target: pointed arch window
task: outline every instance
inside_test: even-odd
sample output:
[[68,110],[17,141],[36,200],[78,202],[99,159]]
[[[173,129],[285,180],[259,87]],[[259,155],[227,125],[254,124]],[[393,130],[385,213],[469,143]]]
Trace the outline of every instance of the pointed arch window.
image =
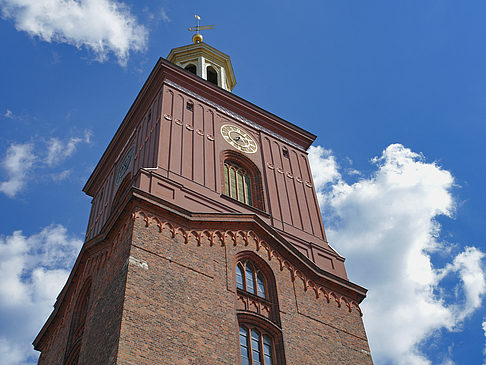
[[240,346],[240,365],[269,365],[286,364],[280,321],[280,315],[275,278],[272,270],[261,257],[250,251],[244,251],[237,254],[235,258],[235,265],[236,303],[238,323],[238,334]]
[[66,350],[64,365],[76,365],[78,361],[83,337],[90,298],[91,281],[89,279],[83,287],[79,294],[72,316],[70,330],[68,338],[67,351]]
[[226,196],[264,212],[265,210],[263,187],[261,173],[257,166],[246,156],[238,152],[227,150],[222,152],[221,160],[222,162],[221,180],[222,188],[222,195]]
[[264,276],[261,271],[256,268],[250,261],[244,261],[238,263],[236,267],[236,278],[237,288],[258,296],[266,299],[266,287],[265,283]]

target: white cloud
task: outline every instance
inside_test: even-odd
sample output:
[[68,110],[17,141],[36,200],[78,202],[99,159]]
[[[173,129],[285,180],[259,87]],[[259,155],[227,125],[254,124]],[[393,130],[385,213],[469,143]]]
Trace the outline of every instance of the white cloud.
[[105,61],[111,51],[117,57],[120,64],[125,65],[129,56],[130,51],[141,51],[145,49],[147,43],[148,33],[145,27],[139,24],[126,4],[111,0],[0,0],[0,7],[3,17],[13,19],[17,30],[26,32],[30,35],[38,37],[44,41],[65,43],[79,47],[85,47],[93,52],[100,62]]
[[24,144],[13,144],[9,146],[4,160],[1,164],[7,175],[7,180],[0,183],[0,191],[10,197],[14,197],[26,184],[26,176],[32,166],[35,159],[35,156],[33,152],[33,145],[29,142]]
[[14,119],[15,116],[14,115],[12,111],[8,109],[6,109],[6,111],[3,115],[5,118]]
[[[310,159],[321,203],[329,215],[324,217],[329,240],[347,260],[347,270],[352,280],[370,289],[367,299],[362,304],[365,322],[371,348],[376,364],[390,363],[399,364],[431,364],[430,360],[419,350],[419,344],[440,329],[455,330],[465,318],[479,308],[486,289],[485,278],[481,261],[485,254],[472,246],[453,256],[454,246],[440,240],[441,227],[436,218],[440,215],[451,217],[455,211],[455,202],[451,191],[454,181],[452,174],[434,163],[427,163],[424,157],[399,144],[393,144],[386,148],[381,157],[371,160],[377,166],[374,175],[349,184],[343,180],[335,159],[331,152],[317,146],[310,150]],[[446,277],[455,279],[457,290],[443,290],[441,281]],[[450,263],[441,268],[436,268],[431,261],[434,253]]]
[[171,22],[171,20],[166,11],[162,8],[160,11],[160,17],[164,23],[165,21],[166,23]]
[[[57,165],[72,155],[80,143],[85,143],[89,144],[91,139],[92,131],[86,131],[83,137],[71,137],[66,141],[62,141],[54,136],[42,145],[31,143],[17,144],[11,144],[8,148],[4,160],[0,162],[0,166],[5,170],[6,180],[0,183],[0,191],[12,198],[17,194],[26,186],[29,179],[33,176],[32,171]],[[66,169],[58,173],[49,175],[55,181],[61,181],[66,179],[71,174],[72,170]],[[46,163],[43,165],[38,164],[34,167],[34,163],[39,156],[47,156],[42,160]]]
[[[486,355],[486,319],[483,319],[482,326],[483,331],[485,339],[485,346],[483,350],[483,355]],[[483,361],[483,365],[486,365],[486,357]]]
[[47,143],[48,148],[46,162],[48,166],[53,166],[61,162],[72,155],[75,151],[78,144],[82,142],[90,143],[91,133],[90,131],[86,131],[83,138],[77,137],[71,137],[67,142],[63,142],[59,139],[54,137],[50,139]]
[[20,231],[16,231],[10,236],[0,236],[0,291],[0,349],[0,357],[3,363],[14,365],[28,362],[34,362],[38,355],[30,345],[52,310],[52,306],[66,280],[83,241],[68,234],[66,228],[60,225],[51,225],[43,229],[40,233],[27,237]]
[[71,169],[67,169],[60,172],[61,173],[53,174],[51,175],[53,180],[58,182],[66,180],[70,175],[71,175],[72,171]]
[[326,185],[332,182],[340,181],[341,176],[338,170],[338,166],[334,156],[332,154],[332,150],[327,150],[320,146],[311,146],[308,151],[309,153],[308,157],[314,173],[313,175],[314,183],[316,187],[319,203],[321,204],[324,198],[322,192]]

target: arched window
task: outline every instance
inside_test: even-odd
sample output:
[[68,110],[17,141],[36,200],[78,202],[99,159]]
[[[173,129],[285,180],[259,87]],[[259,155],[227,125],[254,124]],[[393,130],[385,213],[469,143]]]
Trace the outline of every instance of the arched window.
[[71,324],[65,358],[64,365],[77,365],[81,347],[81,343],[84,332],[90,297],[90,293],[91,281],[87,281],[78,295],[78,298],[72,315]]
[[260,329],[243,324],[239,328],[240,345],[241,365],[272,365],[275,361],[274,346],[272,337],[267,334],[263,333]]
[[218,76],[217,72],[212,66],[208,66],[206,70],[207,74],[207,81],[208,81],[216,85],[218,85]]
[[186,70],[194,74],[195,76],[197,73],[197,69],[195,65],[193,64],[189,64],[185,67],[185,71]]
[[268,365],[285,364],[285,354],[280,322],[280,315],[275,277],[271,268],[261,257],[250,251],[242,251],[236,255],[235,260],[236,306],[238,323],[238,334],[240,345],[240,359],[242,365]]
[[221,159],[222,163],[222,177],[221,181],[222,185],[222,191],[224,195],[248,205],[263,211],[265,210],[263,187],[261,174],[258,168],[251,159],[241,153],[230,150],[222,151]]
[[232,198],[249,205],[252,206],[251,181],[249,174],[246,170],[235,163],[230,162],[226,161],[224,164],[225,194],[226,195]]
[[236,278],[237,288],[258,296],[266,299],[266,287],[264,277],[260,270],[256,269],[254,265],[249,261],[244,261],[238,263],[236,267]]

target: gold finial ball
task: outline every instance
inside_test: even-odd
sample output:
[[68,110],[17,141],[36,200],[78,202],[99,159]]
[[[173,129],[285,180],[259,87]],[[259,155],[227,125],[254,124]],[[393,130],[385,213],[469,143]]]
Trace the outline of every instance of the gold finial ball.
[[197,33],[193,35],[192,39],[194,43],[199,43],[203,41],[203,37],[202,34]]

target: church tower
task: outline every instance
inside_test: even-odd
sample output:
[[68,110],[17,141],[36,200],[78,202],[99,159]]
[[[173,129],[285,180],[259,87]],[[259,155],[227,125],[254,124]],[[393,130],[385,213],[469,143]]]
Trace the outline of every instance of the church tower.
[[315,364],[372,364],[359,304],[366,297],[366,290],[348,280],[343,258],[328,245],[306,151],[314,140],[314,135],[231,93],[236,81],[229,56],[205,43],[197,32],[193,44],[173,49],[167,59],[160,58],[83,189],[93,200],[84,244],[66,284],[58,297],[52,313],[35,340],[34,347],[41,352],[39,364]]

